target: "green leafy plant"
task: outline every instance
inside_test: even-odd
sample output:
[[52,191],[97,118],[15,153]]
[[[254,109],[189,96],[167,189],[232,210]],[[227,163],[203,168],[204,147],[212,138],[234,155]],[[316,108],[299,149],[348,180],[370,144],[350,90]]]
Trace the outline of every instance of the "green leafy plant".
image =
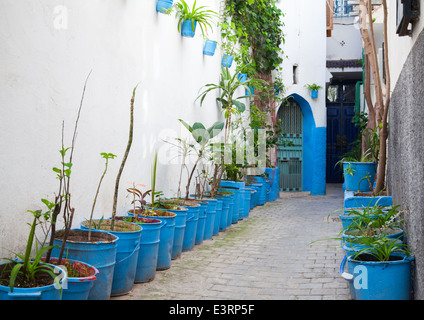
[[191,20],[192,31],[196,30],[194,25],[196,20],[200,28],[203,36],[207,33],[208,27],[212,30],[212,24],[215,17],[217,17],[217,13],[215,11],[208,9],[204,6],[196,7],[196,0],[194,2],[192,7],[189,6],[186,1],[182,0],[178,0],[180,1],[175,4],[175,9],[178,20],[178,30],[180,33],[182,23],[186,20]]
[[388,238],[384,236],[380,237],[367,236],[365,237],[360,237],[356,238],[356,243],[364,246],[363,248],[355,252],[354,259],[365,261],[370,261],[370,258],[367,258],[367,256],[373,257],[373,260],[384,262],[385,261],[389,261],[393,254],[403,254],[410,258],[411,252],[405,244],[399,241],[399,239],[394,239]]
[[[149,190],[145,192],[144,193],[137,188],[136,187],[135,183],[134,182],[132,188],[127,188],[127,192],[134,197],[131,204],[133,205],[133,212],[134,216],[138,217],[139,214],[143,214],[145,210],[144,206],[148,203],[143,199],[147,196],[151,194],[149,193],[153,190]],[[139,205],[137,207],[136,204],[138,201]],[[143,187],[145,186],[143,185],[139,185]]]
[[199,122],[194,123],[193,126],[191,126],[183,120],[179,118],[179,120],[183,125],[192,135],[192,136],[197,143],[199,147],[196,151],[197,153],[197,158],[195,163],[188,178],[188,181],[186,187],[186,195],[185,200],[189,200],[190,186],[193,175],[199,163],[204,156],[205,150],[207,146],[211,139],[218,135],[222,130],[224,126],[224,123],[219,121],[214,123],[211,127],[207,128],[201,123]]
[[[43,214],[41,210],[31,211],[33,210],[27,210],[34,216],[33,221],[30,225],[30,231],[27,242],[25,252],[23,255],[17,253],[13,253],[21,260],[14,260],[6,258],[2,258],[10,261],[13,266],[11,270],[6,270],[3,268],[0,278],[0,283],[4,283],[10,287],[12,293],[16,283],[18,280],[21,287],[31,287],[38,286],[37,277],[41,274],[47,274],[53,279],[57,279],[57,274],[54,273],[54,268],[46,264],[42,263],[41,259],[46,252],[55,246],[42,247],[40,251],[38,249],[35,257],[31,257],[32,250],[35,240],[36,226],[41,223],[42,217],[46,220],[50,219],[52,208]],[[7,273],[9,273],[9,277],[7,277]]]
[[[225,123],[224,144],[227,144],[231,132],[232,118],[233,114],[239,115],[244,112],[246,107],[244,103],[238,100],[246,97],[247,96],[234,97],[238,89],[241,88],[249,90],[249,85],[262,81],[254,79],[249,79],[242,83],[238,78],[238,69],[232,76],[227,66],[226,68],[222,67],[220,80],[218,84],[207,84],[200,90],[204,89],[195,100],[200,99],[201,106],[206,96],[210,93],[216,91],[220,92],[220,96],[216,98],[217,102],[221,104],[225,118]],[[224,172],[224,167],[217,164],[216,163],[211,184],[211,196],[215,195],[218,189],[222,175]],[[220,152],[221,156],[223,157],[225,153]],[[222,159],[219,163],[223,163]]]
[[314,83],[312,84],[306,84],[305,87],[306,88],[309,90],[318,90],[322,88],[322,87]]

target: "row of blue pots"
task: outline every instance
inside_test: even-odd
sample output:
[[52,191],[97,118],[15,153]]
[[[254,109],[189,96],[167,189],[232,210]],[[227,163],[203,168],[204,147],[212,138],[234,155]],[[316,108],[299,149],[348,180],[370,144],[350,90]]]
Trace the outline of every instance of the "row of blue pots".
[[[151,281],[155,278],[156,271],[168,269],[171,265],[171,261],[180,257],[182,252],[190,250],[228,228],[240,220],[248,217],[249,213],[255,206],[264,204],[274,198],[269,196],[270,182],[262,177],[258,177],[257,181],[246,186],[244,182],[222,181],[219,194],[215,198],[205,197],[199,199],[191,198],[190,202],[194,205],[180,207],[173,209],[160,209],[168,213],[162,216],[146,217],[138,217],[136,222],[124,222],[125,218],[135,218],[131,211],[127,212],[127,216],[115,218],[126,227],[131,226],[132,230],[112,231],[105,231],[94,228],[92,232],[93,241],[68,239],[65,246],[66,258],[73,262],[82,262],[93,272],[85,278],[62,277],[67,281],[60,292],[53,285],[44,289],[30,290],[23,292],[17,288],[12,295],[8,287],[0,290],[0,299],[30,299],[95,300],[107,300],[112,296],[126,295],[132,288],[133,284]],[[70,232],[84,240],[88,231],[88,220],[80,223],[80,229],[74,229]],[[62,241],[58,238],[53,241],[57,247],[53,249],[52,256],[58,256]]]
[[[355,216],[347,214],[349,209],[361,210],[363,208],[370,207],[382,200],[381,206],[392,205],[391,197],[386,196],[381,199],[377,199],[363,196],[358,199],[351,199],[354,195],[347,197],[345,195],[344,213],[339,215],[342,222],[342,227],[341,246],[345,253],[345,257],[342,260],[339,271],[342,278],[348,281],[352,299],[357,300],[409,300],[412,298],[411,289],[411,266],[414,256],[409,256],[399,253],[391,253],[389,261],[366,261],[354,257],[359,250],[366,248],[364,244],[355,243],[355,236],[347,231],[353,222]],[[386,235],[387,238],[394,240],[401,244],[404,240],[404,234],[403,230],[399,229],[391,234]],[[350,195],[351,191],[344,191]],[[370,218],[375,217],[370,213]]]

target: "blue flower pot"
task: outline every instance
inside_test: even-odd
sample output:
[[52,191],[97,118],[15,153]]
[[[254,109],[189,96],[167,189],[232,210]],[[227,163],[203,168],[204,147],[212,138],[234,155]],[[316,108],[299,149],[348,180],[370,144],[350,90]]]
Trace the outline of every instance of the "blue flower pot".
[[258,205],[263,205],[266,203],[267,199],[267,178],[264,176],[249,176],[249,178],[254,184],[258,184],[261,185],[260,191],[258,195]]
[[[410,257],[400,254],[394,253],[391,255],[392,261],[378,262],[380,261],[363,261],[355,260],[353,255],[346,255],[340,266],[340,273],[343,278],[349,282],[351,294],[352,298],[356,300],[411,300],[411,263],[414,259],[413,255]],[[347,262],[347,271],[345,271],[345,266]]]
[[[0,285],[0,300],[61,300],[61,292],[55,283],[47,286],[32,288],[21,288],[15,287],[12,293],[9,286]],[[61,278],[61,283],[64,284],[67,282],[67,276],[65,271],[60,267],[48,264],[57,270],[58,270],[58,274]],[[7,267],[10,262],[0,264],[0,271]]]
[[229,69],[232,65],[234,57],[232,55],[224,54],[222,59],[221,64],[224,67],[228,67]]
[[268,195],[268,201],[275,201],[277,197],[277,192],[279,181],[278,177],[277,176],[277,172],[276,168],[262,168],[262,169],[268,176],[269,181],[270,179],[270,189]]
[[[160,232],[162,227],[165,223],[158,219],[149,219],[140,217],[133,222],[141,225],[143,229],[140,240],[140,246],[134,283],[145,283],[154,280],[156,273],[156,269],[158,257],[160,240]],[[127,213],[129,217],[134,217],[132,210]]]
[[190,198],[189,201],[199,204],[199,210],[197,226],[195,233],[195,245],[199,245],[203,243],[204,234],[206,218],[207,213],[208,203],[207,201],[203,201],[198,199],[194,199]]
[[[227,187],[238,188],[238,193],[236,190],[235,193],[236,205],[234,206],[235,208],[235,212],[233,212],[233,223],[234,223],[244,218],[244,209],[245,205],[244,196],[245,182],[241,181],[242,182],[238,182],[226,180],[221,180],[220,185],[220,187],[225,188]],[[236,219],[238,220],[234,222],[235,218]]]
[[169,9],[171,8],[173,4],[173,0],[157,0],[156,9],[157,12],[164,13]]
[[204,46],[203,50],[203,54],[206,55],[213,56],[215,53],[217,45],[217,42],[212,40],[206,40]]
[[159,209],[161,210],[171,212],[176,214],[175,221],[174,233],[174,237],[171,254],[171,259],[174,260],[180,257],[182,252],[183,243],[185,230],[186,226],[187,215],[188,209],[183,207],[178,207],[180,208],[175,210],[173,209]]
[[[70,235],[67,240],[65,246],[66,258],[84,262],[96,267],[99,273],[96,277],[97,279],[90,290],[87,300],[109,300],[111,295],[113,276],[115,267],[117,250],[119,237],[111,233],[97,230],[92,230],[92,242],[87,240],[88,230],[72,229]],[[52,243],[56,246],[52,251],[52,256],[59,256],[62,240],[56,237]],[[78,240],[85,237],[86,241]]]
[[[119,238],[116,255],[116,259],[112,283],[111,296],[121,296],[129,293],[133,286],[136,272],[139,249],[140,249],[140,242],[142,227],[139,225],[132,223],[116,220],[115,223],[117,230],[119,223],[128,228],[128,231],[112,231],[108,230],[107,232],[115,235]],[[81,222],[81,228],[84,230],[88,230],[88,221]],[[103,224],[109,224],[111,219],[103,220]],[[98,229],[94,230],[103,231]]]
[[311,98],[315,99],[318,98],[318,90],[311,90]]
[[252,189],[246,188],[244,190],[243,188],[244,201],[243,214],[243,218],[247,218],[249,214],[250,210],[251,193]]
[[[70,259],[62,259],[61,264],[62,266],[66,263],[72,264],[73,267],[78,270],[78,266],[84,268],[84,272],[87,275],[80,277],[70,277],[68,276],[66,288],[63,288],[62,293],[62,300],[87,300],[90,292],[96,280],[99,273],[98,269],[91,265],[84,262],[79,261]],[[58,258],[51,257],[49,262],[54,265],[57,265]]]
[[196,30],[197,22],[196,20],[188,19],[182,22],[181,33],[183,37],[188,37],[193,38],[195,34]]
[[247,79],[247,74],[243,73],[239,73],[238,76],[239,81],[242,83],[244,83]]
[[[228,218],[230,210],[230,206],[232,201],[231,196],[230,194],[218,194],[215,198],[222,200],[222,209],[220,221],[219,226],[219,231],[226,231],[227,226],[228,222]],[[231,226],[231,221],[230,224]]]
[[255,87],[253,86],[249,86],[249,90],[246,89],[245,91],[245,95],[248,96],[253,96],[255,91]]
[[[346,191],[353,191],[366,192],[371,191],[375,178],[377,166],[377,162],[343,162],[343,173]],[[353,175],[349,174],[353,172]],[[366,178],[368,174],[368,178]]]
[[[144,215],[143,218],[157,219],[163,222],[160,233],[160,239],[156,269],[160,271],[168,269],[171,267],[171,255],[173,248],[175,228],[176,213],[171,212],[160,209],[154,209],[154,215]],[[148,205],[146,208],[151,209]]]

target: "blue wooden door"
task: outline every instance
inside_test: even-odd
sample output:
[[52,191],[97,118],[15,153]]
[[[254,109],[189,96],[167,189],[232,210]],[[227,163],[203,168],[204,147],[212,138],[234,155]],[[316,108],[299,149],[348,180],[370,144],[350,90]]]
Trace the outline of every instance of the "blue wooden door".
[[340,166],[335,167],[337,162],[352,148],[352,145],[358,136],[358,129],[352,121],[355,116],[355,84],[334,84],[329,86],[327,93],[327,148],[326,171],[326,181],[329,183],[343,183],[343,175]]
[[278,112],[278,116],[281,121],[282,131],[283,132],[281,142],[277,148],[277,159],[280,170],[280,191],[302,191],[302,177],[303,155],[303,115],[300,105],[292,99],[290,99],[281,106]]

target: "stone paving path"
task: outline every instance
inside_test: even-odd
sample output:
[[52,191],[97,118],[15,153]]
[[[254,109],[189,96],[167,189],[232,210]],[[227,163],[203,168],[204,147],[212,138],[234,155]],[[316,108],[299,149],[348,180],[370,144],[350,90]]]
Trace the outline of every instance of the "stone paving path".
[[173,261],[170,269],[157,272],[154,280],[148,283],[134,285],[132,291],[126,295],[112,298],[112,300],[213,300],[231,299],[236,300],[334,300],[349,300],[350,296],[347,282],[341,278],[338,271],[340,263],[344,255],[338,241],[320,241],[310,245],[315,240],[336,237],[341,229],[341,223],[335,213],[328,218],[330,212],[343,207],[343,193],[341,185],[328,184],[326,196],[312,196],[307,193],[281,193],[281,197],[277,200],[255,208],[251,211],[248,218],[241,220],[211,240],[207,240],[190,251],[182,253],[181,257]]

